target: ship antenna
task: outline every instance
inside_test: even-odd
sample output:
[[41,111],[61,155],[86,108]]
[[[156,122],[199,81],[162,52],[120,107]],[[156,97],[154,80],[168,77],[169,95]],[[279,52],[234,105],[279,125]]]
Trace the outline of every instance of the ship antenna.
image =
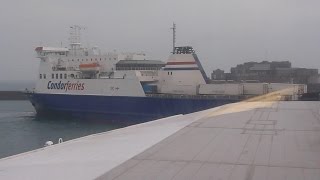
[[173,23],[173,27],[171,28],[173,32],[173,49],[172,54],[175,54],[175,49],[176,35],[176,25],[177,24]]
[[71,49],[73,52],[75,56],[77,51],[79,48],[80,50],[81,44],[81,30],[83,30],[86,28],[78,25],[75,25],[70,27],[70,38],[69,38]]

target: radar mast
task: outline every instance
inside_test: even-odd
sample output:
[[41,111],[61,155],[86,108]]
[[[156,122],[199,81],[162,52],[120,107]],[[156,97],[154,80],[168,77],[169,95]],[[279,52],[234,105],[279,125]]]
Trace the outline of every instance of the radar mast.
[[76,55],[77,50],[79,50],[81,46],[81,30],[83,30],[86,28],[78,25],[74,25],[70,27],[70,35],[69,39],[70,43],[71,51],[73,54],[74,55],[76,56],[77,54]]
[[177,24],[173,23],[173,27],[171,28],[173,33],[173,47],[172,54],[175,54],[175,49],[176,35],[176,25]]

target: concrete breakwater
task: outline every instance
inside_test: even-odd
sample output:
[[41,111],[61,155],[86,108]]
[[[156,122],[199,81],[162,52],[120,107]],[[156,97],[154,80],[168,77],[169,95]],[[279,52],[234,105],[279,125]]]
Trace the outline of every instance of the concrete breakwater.
[[27,100],[27,96],[21,91],[0,91],[0,100]]

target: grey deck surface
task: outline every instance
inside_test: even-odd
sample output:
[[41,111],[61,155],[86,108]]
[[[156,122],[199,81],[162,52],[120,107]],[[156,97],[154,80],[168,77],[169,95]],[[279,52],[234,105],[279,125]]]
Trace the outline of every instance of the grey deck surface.
[[221,115],[218,113],[210,115],[193,123],[117,167],[106,173],[97,179],[99,179],[171,179],[235,179],[276,180],[281,179],[296,180],[320,180],[320,102],[277,102],[272,104],[267,105],[250,110],[236,111]]

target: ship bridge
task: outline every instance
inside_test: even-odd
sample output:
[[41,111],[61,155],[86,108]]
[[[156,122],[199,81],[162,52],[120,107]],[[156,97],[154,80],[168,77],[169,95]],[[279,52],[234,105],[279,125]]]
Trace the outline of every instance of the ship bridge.
[[195,50],[190,46],[184,46],[180,47],[175,47],[174,50],[173,54],[194,54],[195,52]]
[[69,51],[69,49],[68,48],[64,48],[50,47],[38,47],[34,50],[36,51],[38,57],[40,58],[50,55],[54,55],[67,56],[67,55]]

